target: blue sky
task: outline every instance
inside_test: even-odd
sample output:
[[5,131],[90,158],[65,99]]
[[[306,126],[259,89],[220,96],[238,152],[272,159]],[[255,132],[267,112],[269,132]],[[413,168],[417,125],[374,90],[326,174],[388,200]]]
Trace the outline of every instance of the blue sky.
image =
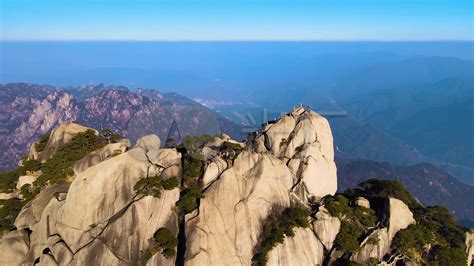
[[203,1],[193,0],[76,0],[0,0],[1,40],[385,40],[473,40],[473,1],[467,0],[314,0],[207,0]]

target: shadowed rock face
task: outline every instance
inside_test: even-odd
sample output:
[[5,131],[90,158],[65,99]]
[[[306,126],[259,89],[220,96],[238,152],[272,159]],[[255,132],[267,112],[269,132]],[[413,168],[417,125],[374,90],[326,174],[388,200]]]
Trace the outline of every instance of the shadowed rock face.
[[59,125],[71,122],[77,122],[83,125],[97,129],[109,128],[134,142],[139,138],[148,134],[155,134],[165,141],[170,128],[175,120],[181,136],[207,134],[212,135],[223,132],[230,132],[238,139],[243,139],[243,135],[237,125],[220,117],[213,112],[185,97],[174,94],[166,93],[162,94],[156,91],[140,89],[133,92],[124,87],[106,86],[102,85],[81,87],[73,89],[65,89],[42,85],[18,83],[14,84],[0,84],[0,123],[2,127],[0,131],[0,148],[3,152],[0,156],[0,172],[14,167],[21,156],[28,152],[27,148],[43,134],[54,129]]

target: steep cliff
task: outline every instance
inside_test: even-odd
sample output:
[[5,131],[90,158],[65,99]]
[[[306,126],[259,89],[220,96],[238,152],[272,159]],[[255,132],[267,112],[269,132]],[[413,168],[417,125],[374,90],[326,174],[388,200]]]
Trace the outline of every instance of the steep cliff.
[[4,265],[30,264],[51,265],[174,265],[336,265],[354,263],[368,264],[383,263],[438,263],[444,265],[457,265],[467,263],[467,253],[472,253],[472,236],[456,223],[447,210],[439,207],[423,207],[398,182],[377,180],[364,181],[359,187],[336,194],[337,182],[331,131],[327,120],[311,110],[297,108],[251,135],[244,143],[236,142],[226,135],[185,137],[179,144],[168,143],[163,147],[159,136],[149,135],[140,138],[133,147],[128,140],[110,139],[102,133],[74,124],[62,125],[32,148],[29,158],[21,162],[19,169],[37,177],[32,183],[22,178],[24,184],[17,189],[19,178],[12,178],[10,199],[2,200],[0,210],[6,219],[2,221],[3,236],[0,240],[0,256]]

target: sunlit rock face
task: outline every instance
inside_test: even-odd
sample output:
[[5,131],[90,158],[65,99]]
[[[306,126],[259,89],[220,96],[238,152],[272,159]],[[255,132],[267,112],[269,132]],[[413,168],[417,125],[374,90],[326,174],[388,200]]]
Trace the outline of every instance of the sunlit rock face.
[[[98,263],[106,265],[139,264],[144,251],[148,249],[154,233],[161,227],[169,228],[176,236],[178,232],[177,214],[174,206],[179,197],[179,187],[164,191],[160,197],[138,195],[134,189],[134,185],[143,178],[160,175],[162,179],[181,177],[181,154],[172,148],[160,149],[160,139],[155,135],[150,135],[138,140],[136,147],[127,151],[128,141],[121,141],[106,146],[86,156],[75,165],[75,175],[71,184],[55,184],[44,189],[22,209],[15,222],[15,226],[18,230],[4,236],[0,241],[6,262],[32,264],[38,261],[42,264],[54,263],[77,265],[89,265]],[[71,124],[61,126],[54,131],[47,145],[53,154],[57,147],[70,141],[71,129],[82,132],[84,128]],[[161,254],[157,254],[150,260],[159,265],[174,265],[174,258],[165,258]],[[111,154],[118,149],[121,153]]]
[[334,194],[337,189],[337,172],[334,160],[333,138],[330,127],[326,119],[313,111],[301,108],[297,108],[277,121],[270,122],[247,143],[255,152],[260,152],[269,153],[285,162],[292,171],[295,181],[304,193],[303,197],[322,197],[328,194]]
[[[296,203],[306,204],[311,197],[322,197],[328,194],[334,194],[337,189],[337,180],[331,131],[326,119],[311,111],[298,108],[291,113],[272,123],[266,125],[263,130],[250,138],[246,143],[247,149],[239,155],[232,166],[221,173],[219,160],[210,163],[204,174],[205,185],[213,180],[212,184],[208,187],[197,211],[186,216],[186,246],[185,263],[191,265],[201,265],[205,264],[216,265],[251,265],[254,248],[258,243],[258,237],[267,218],[278,209],[286,208]],[[308,265],[321,264],[323,260],[323,243],[315,235],[312,229],[298,230],[296,236],[285,241],[284,245],[272,251],[269,255],[269,263],[288,265]],[[324,244],[330,245],[339,229],[336,221],[333,220],[326,225],[317,226],[320,234],[326,236]]]

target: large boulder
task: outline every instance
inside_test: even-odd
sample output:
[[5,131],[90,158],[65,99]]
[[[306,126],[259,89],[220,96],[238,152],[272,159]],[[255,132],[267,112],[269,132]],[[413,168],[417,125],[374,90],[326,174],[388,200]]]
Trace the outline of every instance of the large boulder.
[[307,228],[296,228],[294,237],[285,237],[284,243],[278,245],[268,253],[268,261],[267,265],[282,265],[295,266],[299,265],[303,266],[310,265],[323,265],[324,253],[323,245],[318,240],[311,229]]
[[390,250],[391,242],[391,238],[390,240],[387,228],[382,228],[374,231],[363,241],[361,245],[361,249],[355,254],[351,256],[351,260],[363,264],[367,262],[371,258],[375,258],[380,261]]
[[88,168],[101,162],[114,156],[124,153],[130,145],[129,141],[125,139],[118,142],[109,144],[104,147],[92,152],[76,162],[75,163],[73,169],[76,174],[81,172]]
[[409,208],[404,202],[400,200],[395,198],[390,197],[386,199],[385,208],[385,215],[386,223],[388,227],[388,238],[390,242],[399,230],[407,228],[410,225],[416,222],[412,213]]
[[367,198],[361,197],[357,197],[354,201],[355,205],[367,208],[370,208],[370,204],[369,200],[365,199]]
[[69,188],[69,184],[53,184],[53,185],[44,189],[32,200],[27,203],[22,209],[15,220],[14,224],[17,229],[23,229],[31,227],[35,224],[39,222],[43,214],[44,209],[48,205],[52,198],[61,193],[67,193]]
[[161,143],[161,141],[158,136],[154,134],[150,134],[150,135],[145,136],[138,139],[136,144],[135,147],[137,147],[141,148],[147,152],[152,150],[156,150],[160,149]]
[[[76,178],[71,185],[65,202],[58,211],[58,218],[61,222],[58,226],[59,233],[70,248],[74,252],[86,245],[100,233],[108,224],[109,220],[115,217],[126,210],[134,200],[136,195],[133,189],[134,185],[141,179],[157,171],[148,161],[144,150],[140,148],[134,148],[128,152],[114,157],[112,159],[104,161],[89,168],[78,174]],[[83,195],[87,192],[87,198]]]
[[23,175],[25,176],[20,176],[17,183],[16,188],[19,189],[23,186],[27,184],[33,184],[33,183],[38,177],[39,176],[29,175]]
[[[303,146],[303,152],[307,152],[302,154],[303,155],[296,157],[301,159],[300,165],[301,173],[299,179],[303,181],[302,183],[308,192],[308,197],[316,197],[321,198],[329,194],[332,195],[337,191],[337,187],[336,167],[333,160],[328,160],[319,150],[319,144],[317,143]],[[311,148],[312,152],[308,152],[306,150]]]
[[181,153],[177,152],[177,150],[173,148],[165,148],[161,149],[158,149],[152,150],[146,153],[146,155],[150,162],[156,166],[167,169],[168,168],[175,166],[180,166],[181,164]]
[[[151,196],[144,197],[134,202],[121,214],[114,217],[94,241],[86,245],[75,254],[71,264],[76,265],[94,265],[100,262],[101,265],[139,265],[141,258],[143,252],[150,247],[150,240],[155,232],[161,227],[169,228],[176,236],[178,232],[177,214],[174,210],[176,201],[179,199],[179,189],[177,189],[163,192],[160,198],[155,198]],[[158,252],[154,265],[171,265],[170,260],[174,266],[174,261],[165,258]]]
[[10,232],[3,236],[0,240],[0,265],[21,265],[23,262],[29,249],[29,241],[28,232],[25,230],[16,231]]
[[25,261],[26,264],[34,264],[35,261],[43,255],[45,249],[52,248],[50,247],[59,241],[57,225],[61,222],[57,220],[57,215],[56,211],[63,205],[64,201],[60,201],[56,198],[52,198],[44,209],[41,215],[41,219],[36,223],[30,226],[29,229],[31,230],[30,239],[30,247],[27,255]]
[[340,230],[341,222],[337,217],[332,217],[329,213],[324,207],[320,207],[318,212],[316,214],[316,220],[314,220],[312,224],[314,232],[323,245],[326,250],[331,250],[333,246],[333,243],[336,237]]
[[43,151],[39,152],[35,149],[35,144],[33,144],[28,155],[28,159],[32,159],[44,162],[48,159],[58,150],[71,140],[75,135],[81,132],[84,132],[88,130],[92,130],[98,134],[98,131],[94,129],[77,124],[73,123],[68,123],[66,124],[62,124],[52,131],[49,139],[46,146]]
[[290,206],[289,192],[292,186],[292,175],[284,163],[272,156],[265,154],[260,154],[244,151],[236,158],[233,167],[227,170],[206,190],[205,198],[201,199],[199,209],[193,213],[186,216],[185,232],[186,236],[186,243],[185,264],[190,265],[250,265],[254,247],[257,243],[265,220],[273,211]]
[[204,188],[205,187],[209,185],[218,178],[227,167],[227,162],[223,159],[220,157],[216,156],[206,167],[202,180]]
[[[389,254],[392,241],[397,232],[408,227],[410,225],[416,223],[412,213],[407,205],[402,200],[390,197],[385,199],[384,198],[383,215],[382,219],[386,227],[377,229],[370,234],[362,243],[359,251],[351,256],[351,260],[364,264],[371,258],[382,259],[388,252]],[[362,206],[367,204],[366,199],[357,197],[356,202],[358,201]]]

